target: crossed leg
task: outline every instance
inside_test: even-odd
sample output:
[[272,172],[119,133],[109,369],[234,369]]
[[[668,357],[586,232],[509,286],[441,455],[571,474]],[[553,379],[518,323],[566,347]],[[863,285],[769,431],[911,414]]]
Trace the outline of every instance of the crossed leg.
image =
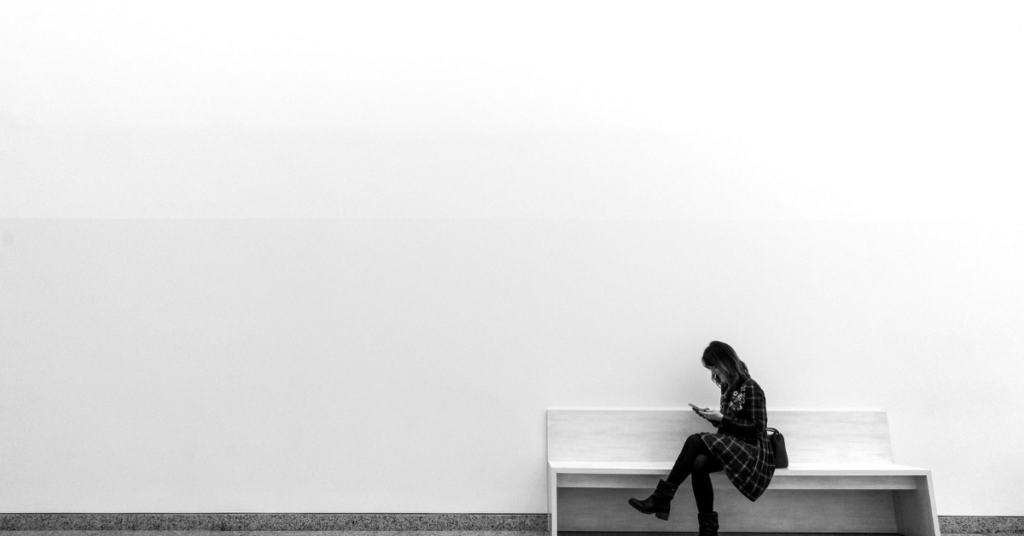
[[714,493],[710,477],[710,473],[724,470],[721,464],[711,452],[698,434],[694,434],[688,437],[666,481],[676,486],[680,485],[687,477],[692,475],[691,482],[699,513],[709,513],[713,512]]

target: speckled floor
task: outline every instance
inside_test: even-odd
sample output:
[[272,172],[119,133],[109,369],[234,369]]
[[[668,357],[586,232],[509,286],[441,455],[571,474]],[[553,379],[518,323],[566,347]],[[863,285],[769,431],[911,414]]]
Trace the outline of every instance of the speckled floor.
[[526,531],[195,531],[167,530],[149,531],[115,530],[79,531],[75,530],[61,531],[39,531],[26,530],[22,531],[0,531],[0,536],[550,536],[547,531]]
[[[239,514],[0,514],[0,536],[549,536],[547,514]],[[1004,516],[938,516],[942,536],[1024,536],[1024,517]],[[564,531],[558,536],[696,536],[690,532],[672,533],[570,532]],[[728,536],[838,536],[835,534],[794,534],[722,533]],[[850,536],[895,536],[891,534],[859,534]]]
[[[0,536],[548,536],[548,532],[526,531],[185,531],[173,530],[151,531],[134,531],[126,530],[116,531],[27,531],[0,531]],[[563,533],[563,536],[580,536],[584,535],[603,536],[659,536],[646,533],[575,533]],[[943,533],[942,536],[1024,536],[1024,533]],[[730,536],[838,536],[834,534],[822,535],[804,533],[789,535],[778,533],[767,535],[752,533],[726,533]],[[697,534],[693,533],[660,533],[660,536],[688,536]],[[856,535],[860,536],[878,536],[876,535]]]
[[534,531],[192,531],[170,530],[148,531],[117,530],[105,531],[79,531],[75,530],[61,531],[41,531],[26,530],[22,531],[0,531],[0,536],[550,536],[547,531],[538,532]]
[[105,531],[79,531],[75,530],[61,531],[26,531],[0,531],[0,536],[549,536],[549,532],[523,531],[192,531],[170,530],[148,531],[117,530]]

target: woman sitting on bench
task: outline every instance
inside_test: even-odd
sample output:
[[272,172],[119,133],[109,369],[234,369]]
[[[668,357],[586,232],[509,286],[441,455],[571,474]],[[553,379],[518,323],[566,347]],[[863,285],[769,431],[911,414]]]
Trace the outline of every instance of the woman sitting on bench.
[[704,536],[716,536],[718,529],[718,518],[713,506],[714,497],[710,473],[724,470],[731,483],[750,501],[756,501],[769,485],[775,470],[773,453],[767,439],[767,418],[764,393],[758,384],[751,378],[745,365],[730,345],[714,340],[703,352],[702,363],[712,374],[712,379],[721,389],[720,411],[694,407],[694,411],[718,429],[717,433],[697,433],[688,437],[667,479],[659,482],[653,494],[645,500],[629,499],[631,506],[646,514],[655,514],[659,519],[668,520],[670,504],[679,485],[690,475],[698,511],[699,535]]

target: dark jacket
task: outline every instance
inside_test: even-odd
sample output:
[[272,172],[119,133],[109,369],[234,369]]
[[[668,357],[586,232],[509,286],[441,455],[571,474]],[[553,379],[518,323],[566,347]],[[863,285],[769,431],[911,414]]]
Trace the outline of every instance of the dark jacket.
[[749,500],[754,501],[766,490],[773,476],[775,468],[773,453],[768,443],[766,403],[764,393],[758,384],[751,378],[746,377],[722,389],[720,410],[724,418],[718,425],[718,433],[702,433],[702,439],[722,465],[727,476],[734,486]]

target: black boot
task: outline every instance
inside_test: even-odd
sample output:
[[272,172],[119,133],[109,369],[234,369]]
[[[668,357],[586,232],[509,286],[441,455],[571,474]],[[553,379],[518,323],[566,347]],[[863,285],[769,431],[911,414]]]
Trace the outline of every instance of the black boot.
[[670,509],[670,504],[678,487],[663,480],[660,480],[653,494],[648,498],[642,501],[633,498],[629,499],[628,503],[641,512],[647,514],[655,514],[657,518],[668,521]]
[[709,513],[698,513],[699,532],[699,536],[717,536],[719,527],[718,520],[718,516],[716,512],[711,512]]

